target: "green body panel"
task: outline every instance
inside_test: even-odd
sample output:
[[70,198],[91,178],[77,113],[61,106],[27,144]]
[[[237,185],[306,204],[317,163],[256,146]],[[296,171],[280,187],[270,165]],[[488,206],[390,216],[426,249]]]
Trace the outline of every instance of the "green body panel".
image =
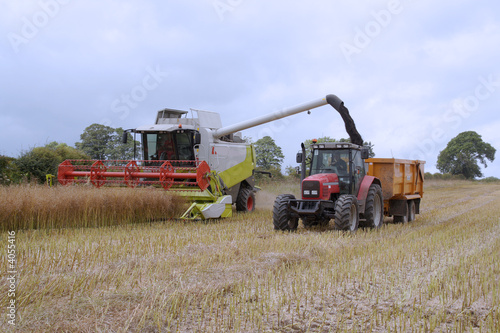
[[219,175],[227,187],[230,188],[240,183],[244,180],[252,176],[256,165],[255,160],[255,151],[253,145],[248,145],[246,153],[246,157],[244,161],[238,164],[219,173]]
[[[222,191],[222,187],[219,176],[214,170],[207,175],[210,179],[210,186],[205,190],[201,191],[198,189],[176,189],[176,194],[187,198],[192,204],[181,217],[181,219],[204,219],[208,218],[203,214],[204,210],[215,204],[221,205],[225,197]],[[232,217],[232,203],[225,203],[223,211],[219,217]]]

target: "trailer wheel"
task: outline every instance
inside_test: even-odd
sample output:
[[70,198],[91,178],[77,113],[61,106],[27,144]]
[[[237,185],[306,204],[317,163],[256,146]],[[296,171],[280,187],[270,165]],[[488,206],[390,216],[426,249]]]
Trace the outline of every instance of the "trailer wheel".
[[415,214],[416,216],[415,209],[415,204],[413,200],[409,200],[411,201],[408,201],[408,222],[414,221],[415,219]]
[[277,197],[274,203],[273,208],[273,224],[275,230],[296,230],[298,225],[298,218],[291,218],[290,213],[288,209],[288,204],[290,200],[295,200],[295,196],[290,194],[282,194]]
[[251,188],[245,187],[241,187],[243,188],[240,188],[236,202],[236,207],[237,211],[247,212],[251,212],[254,211],[255,207],[255,196],[254,192]]
[[382,191],[380,185],[376,184],[372,184],[370,187],[367,195],[365,212],[366,224],[367,227],[376,228],[380,228],[383,223],[383,200]]
[[358,228],[359,224],[359,216],[357,198],[352,195],[341,195],[335,204],[335,215],[334,222],[336,227],[341,230],[349,230],[354,233]]

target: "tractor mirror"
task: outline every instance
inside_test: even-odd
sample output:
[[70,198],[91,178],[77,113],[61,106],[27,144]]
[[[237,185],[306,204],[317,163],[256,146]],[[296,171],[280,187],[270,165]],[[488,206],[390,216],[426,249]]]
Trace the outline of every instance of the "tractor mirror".
[[361,157],[362,159],[366,159],[369,158],[369,148],[367,147],[362,147],[361,152]]
[[296,162],[298,163],[302,163],[303,161],[303,156],[302,152],[298,152],[300,153],[297,153],[296,158]]
[[195,132],[193,136],[193,142],[194,140],[193,144],[195,145],[197,145],[201,144],[201,134],[199,132]]
[[124,131],[122,137],[122,143],[125,144],[127,143],[128,139],[128,132]]

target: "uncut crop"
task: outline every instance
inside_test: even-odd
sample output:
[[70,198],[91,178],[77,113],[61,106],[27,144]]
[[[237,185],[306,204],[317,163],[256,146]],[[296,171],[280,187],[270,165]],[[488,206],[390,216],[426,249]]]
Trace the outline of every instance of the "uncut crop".
[[161,190],[146,188],[140,189],[118,188],[96,188],[88,186],[58,186],[50,188],[46,186],[29,184],[17,186],[0,187],[0,225],[1,231],[28,229],[89,227],[99,227],[149,221],[178,216],[186,208],[183,199]]
[[[386,219],[387,224],[379,230],[360,230],[355,234],[333,230],[334,227],[300,228],[294,233],[273,231],[271,209],[263,208],[251,214],[236,214],[233,218],[201,223],[170,221],[148,224],[131,224],[110,228],[90,228],[55,230],[28,230],[17,233],[19,284],[19,319],[18,332],[348,332],[500,332],[500,185],[442,181],[428,184],[417,220],[406,224],[396,224]],[[278,190],[270,185],[261,192],[266,203]],[[5,305],[5,293],[1,293],[0,303]],[[0,329],[8,327],[3,316]]]

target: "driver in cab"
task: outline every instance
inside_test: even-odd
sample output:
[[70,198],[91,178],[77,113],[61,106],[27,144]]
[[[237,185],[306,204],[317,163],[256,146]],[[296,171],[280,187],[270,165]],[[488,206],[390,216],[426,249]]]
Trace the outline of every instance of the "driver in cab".
[[339,154],[334,154],[332,158],[333,158],[331,165],[332,166],[336,167],[339,172],[346,172],[347,170],[347,164],[344,160],[340,158]]

